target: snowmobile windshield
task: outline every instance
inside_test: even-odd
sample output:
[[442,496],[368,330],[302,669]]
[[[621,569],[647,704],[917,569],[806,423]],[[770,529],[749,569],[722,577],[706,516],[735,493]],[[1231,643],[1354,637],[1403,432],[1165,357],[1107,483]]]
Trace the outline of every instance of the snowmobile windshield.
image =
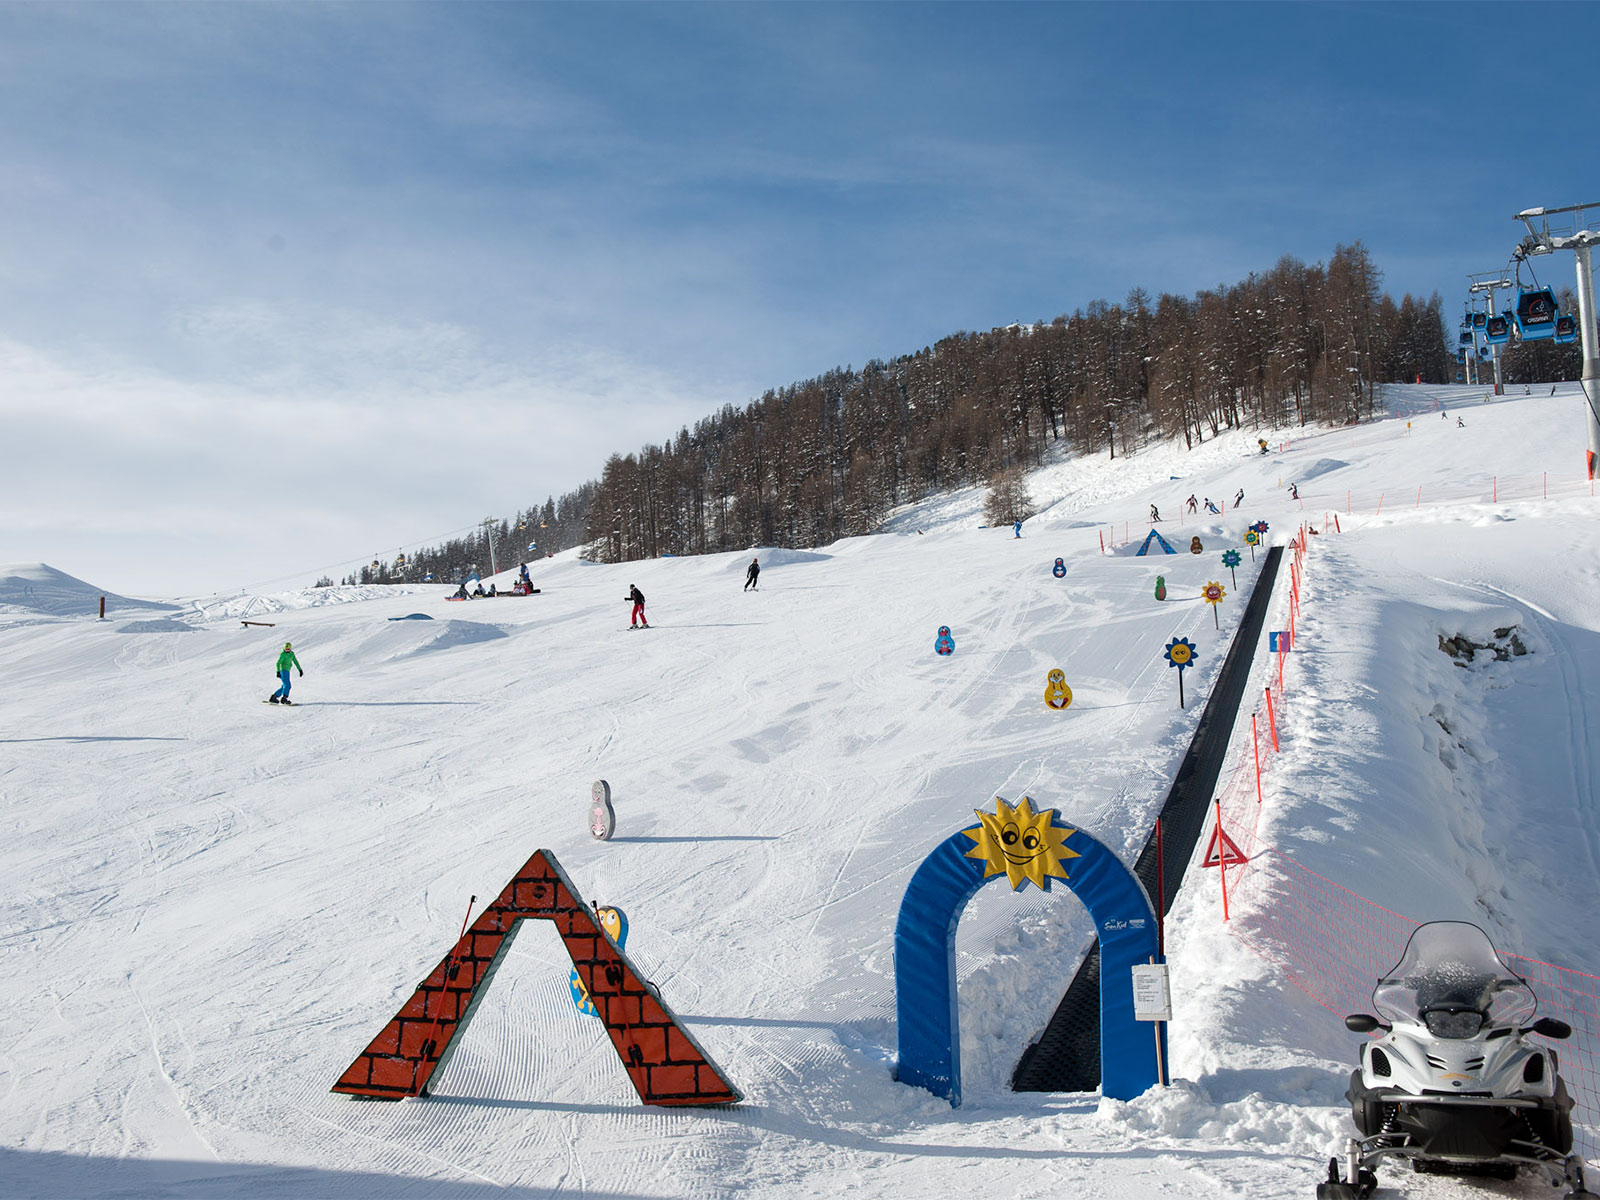
[[1435,1037],[1450,1039],[1472,1038],[1486,1028],[1520,1025],[1531,1019],[1536,1007],[1536,999],[1526,983],[1507,968],[1482,930],[1465,922],[1433,922],[1416,928],[1399,963],[1379,982],[1373,994],[1374,1007],[1385,1020],[1424,1024]]

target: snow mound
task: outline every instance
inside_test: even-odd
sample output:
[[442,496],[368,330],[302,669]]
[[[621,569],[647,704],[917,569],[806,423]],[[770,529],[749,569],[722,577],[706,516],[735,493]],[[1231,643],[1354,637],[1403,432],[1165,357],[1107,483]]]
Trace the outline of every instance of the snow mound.
[[1298,473],[1298,480],[1303,481],[1314,479],[1340,469],[1348,467],[1349,463],[1337,459],[1323,458],[1318,460],[1304,470]]
[[446,594],[451,588],[435,584],[372,584],[366,585],[311,587],[276,594],[260,595],[242,593],[230,596],[213,596],[191,601],[190,606],[195,615],[204,620],[232,620],[285,612],[299,611],[329,606],[408,596]]
[[[776,547],[762,547],[751,550],[752,556],[758,559],[763,570],[773,567],[793,564],[829,561],[833,556],[825,553]],[[733,557],[728,569],[742,571],[749,565],[742,555]]]
[[42,563],[0,565],[0,612],[61,617],[98,615],[100,598],[104,595],[108,612],[119,610],[171,611],[177,606],[155,602],[131,599],[107,591]]
[[509,636],[507,630],[498,625],[464,620],[447,620],[439,632],[410,651],[408,655],[415,655],[503,639]]

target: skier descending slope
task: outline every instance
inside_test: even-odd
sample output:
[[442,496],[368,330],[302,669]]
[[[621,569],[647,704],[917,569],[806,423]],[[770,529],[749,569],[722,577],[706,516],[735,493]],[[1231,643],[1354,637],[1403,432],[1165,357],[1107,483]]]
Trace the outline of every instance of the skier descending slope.
[[292,643],[285,642],[282,651],[278,657],[276,667],[281,683],[281,687],[268,698],[268,703],[288,705],[292,703],[289,698],[291,683],[290,671],[291,665],[303,677],[304,673],[292,649]]
[[645,599],[641,591],[634,585],[630,585],[630,592],[627,598],[633,605],[632,614],[632,622],[629,628],[649,628],[649,624],[644,615]]

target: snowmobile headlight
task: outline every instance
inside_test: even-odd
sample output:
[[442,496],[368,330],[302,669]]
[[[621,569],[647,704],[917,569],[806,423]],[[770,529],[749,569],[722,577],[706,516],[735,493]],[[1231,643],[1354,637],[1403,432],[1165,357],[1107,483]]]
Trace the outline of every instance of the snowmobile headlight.
[[1421,1014],[1430,1033],[1439,1038],[1457,1040],[1472,1038],[1480,1032],[1485,1017],[1480,1011],[1468,1010],[1431,1009]]

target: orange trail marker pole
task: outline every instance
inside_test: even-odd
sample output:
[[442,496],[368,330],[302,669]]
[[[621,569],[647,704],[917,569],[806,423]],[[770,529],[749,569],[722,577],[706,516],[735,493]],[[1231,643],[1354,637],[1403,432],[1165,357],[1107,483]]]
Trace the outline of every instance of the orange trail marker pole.
[[1380,493],[1380,498],[1377,509],[1376,515],[1381,515],[1381,511],[1384,497],[1384,493]]
[[1223,906],[1224,922],[1229,921],[1229,910],[1226,879],[1226,871],[1228,864],[1228,858],[1223,840],[1221,819],[1220,800],[1214,800],[1218,848],[1218,856],[1220,860],[1218,864]]
[[1259,743],[1257,733],[1257,715],[1252,712],[1252,747],[1255,769],[1256,785],[1258,796],[1258,805],[1262,803],[1262,795],[1259,750]]
[[1270,732],[1274,751],[1278,752],[1279,748],[1275,722],[1274,708],[1272,698],[1272,690],[1269,685],[1265,690]]

